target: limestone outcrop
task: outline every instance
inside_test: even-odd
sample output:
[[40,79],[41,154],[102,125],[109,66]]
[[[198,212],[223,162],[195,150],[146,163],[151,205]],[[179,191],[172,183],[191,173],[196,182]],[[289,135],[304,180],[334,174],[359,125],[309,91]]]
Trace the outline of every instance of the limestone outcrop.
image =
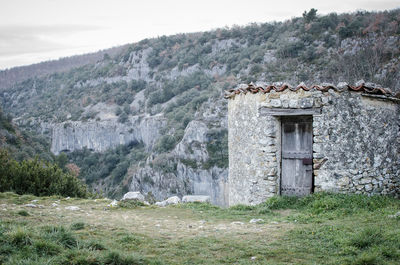
[[100,121],[71,121],[52,125],[52,140],[51,151],[55,154],[62,152],[70,152],[85,148],[95,151],[102,152],[110,148],[120,145],[128,144],[132,142],[142,142],[149,151],[160,136],[159,130],[165,125],[165,119],[160,115],[154,116],[136,116],[130,117],[128,121],[124,123],[120,123],[115,119]]

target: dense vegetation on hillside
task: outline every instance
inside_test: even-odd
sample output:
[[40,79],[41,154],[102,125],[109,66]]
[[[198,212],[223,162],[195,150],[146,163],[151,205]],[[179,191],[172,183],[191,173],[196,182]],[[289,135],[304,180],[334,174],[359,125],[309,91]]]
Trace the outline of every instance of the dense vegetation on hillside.
[[[45,77],[31,77],[0,91],[0,101],[5,110],[18,118],[19,125],[29,130],[39,132],[49,137],[52,124],[63,123],[66,128],[73,121],[104,121],[114,117],[120,123],[129,125],[130,117],[137,115],[163,115],[167,121],[154,148],[146,151],[141,143],[135,146],[119,147],[101,154],[86,150],[73,152],[67,157],[81,168],[81,177],[93,185],[117,185],[120,181],[127,190],[130,169],[140,168],[140,162],[150,158],[147,164],[165,175],[174,171],[179,161],[194,169],[227,168],[227,138],[225,120],[226,103],[222,98],[223,91],[238,84],[258,81],[300,83],[345,82],[354,83],[360,79],[377,83],[395,90],[400,90],[400,25],[400,9],[378,12],[359,11],[349,14],[330,14],[321,16],[313,9],[298,17],[284,22],[256,23],[245,26],[236,26],[200,33],[181,34],[144,40],[124,47],[114,55],[104,56],[96,62],[61,72],[53,73]],[[183,138],[187,125],[194,120],[200,120],[206,123],[209,129],[206,146],[208,159],[204,161],[180,158],[172,151]],[[213,105],[220,107],[212,110]]]
[[51,161],[53,160],[53,157],[49,150],[49,146],[48,139],[40,135],[35,134],[29,132],[25,130],[20,130],[12,121],[12,116],[9,114],[5,114],[0,107],[0,149],[6,150],[16,159],[20,161],[26,159],[31,158],[37,155],[46,160]]
[[[172,98],[194,89],[205,94],[215,85],[222,85],[221,89],[233,86],[239,82],[247,82],[260,80],[292,82],[336,82],[344,80],[350,83],[362,79],[381,84],[394,89],[400,88],[396,76],[398,72],[398,63],[394,63],[390,69],[383,69],[383,65],[398,57],[399,51],[394,38],[385,39],[400,34],[400,10],[379,13],[359,12],[352,14],[317,16],[298,18],[283,22],[253,24],[243,27],[234,27],[201,33],[164,36],[154,39],[147,39],[129,46],[115,57],[106,57],[95,64],[91,64],[65,72],[53,74],[46,78],[31,78],[12,87],[2,94],[4,108],[19,116],[26,113],[30,116],[39,116],[45,120],[60,121],[94,118],[95,113],[85,113],[84,107],[101,102],[114,103],[122,107],[131,103],[136,93],[144,89],[147,96],[147,108],[166,102]],[[144,50],[148,51],[145,62],[150,68],[150,72],[142,78],[124,78],[135,60],[140,61]],[[194,66],[188,74],[170,78],[167,71],[176,68],[181,71]],[[19,91],[18,105],[11,108],[12,100],[7,101],[15,91]],[[209,73],[217,66],[226,67],[226,71],[220,74]],[[346,53],[346,39],[357,47]],[[152,111],[161,111],[161,108],[153,108]],[[34,104],[24,105],[28,100]],[[145,107],[136,111],[145,111]],[[174,107],[169,105],[168,111]]]
[[22,66],[16,67],[9,69],[4,70],[0,70],[0,90],[7,88],[15,83],[22,81],[29,78],[33,78],[47,75],[59,72],[67,71],[73,68],[89,64],[90,63],[94,63],[99,60],[106,56],[114,55],[120,52],[125,46],[120,46],[92,53],[82,55],[78,55],[69,57],[61,58],[57,60],[48,61],[26,66]]
[[33,159],[25,160],[18,162],[13,159],[9,156],[7,151],[0,149],[0,192],[8,191],[12,191],[18,194],[30,194],[38,196],[47,196],[54,195],[78,197],[86,197],[88,194],[86,185],[82,184],[73,171],[67,173],[55,164],[37,158]]
[[13,124],[11,115],[6,115],[0,108],[0,192],[11,191],[21,194],[31,194],[39,196],[57,195],[79,197],[85,197],[88,195],[87,188],[77,177],[79,173],[75,169],[74,164],[68,164],[68,160],[63,160],[63,156],[57,157],[50,153],[48,141],[42,136],[35,135],[24,130],[20,130],[17,125]]

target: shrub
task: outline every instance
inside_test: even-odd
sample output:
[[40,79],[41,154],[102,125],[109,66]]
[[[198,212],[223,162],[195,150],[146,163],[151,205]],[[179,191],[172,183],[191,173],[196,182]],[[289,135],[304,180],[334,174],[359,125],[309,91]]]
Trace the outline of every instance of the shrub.
[[45,236],[45,237],[56,242],[66,248],[73,248],[77,247],[78,243],[73,234],[65,229],[64,227],[60,226],[50,226],[44,228]]
[[169,151],[173,149],[177,143],[177,138],[172,135],[164,135],[160,137],[155,146],[155,150],[161,153]]
[[32,235],[27,229],[23,228],[18,228],[14,230],[12,230],[6,234],[6,238],[7,236],[9,239],[9,241],[12,245],[20,247],[33,244],[32,243]]
[[214,166],[221,168],[227,168],[229,164],[228,155],[228,131],[225,129],[221,130],[215,129],[214,130],[210,130],[207,134],[208,141],[207,142],[208,160],[203,164],[203,168],[208,169]]
[[377,253],[373,252],[363,252],[356,258],[354,260],[351,264],[356,265],[374,265],[383,264],[380,260],[381,258]]
[[25,210],[21,210],[17,212],[18,215],[23,216],[29,216],[29,213]]
[[120,163],[116,166],[116,168],[112,171],[113,181],[115,183],[119,183],[123,178],[125,176],[130,165],[129,161],[124,161]]
[[296,42],[288,43],[283,45],[277,50],[277,54],[278,54],[280,58],[294,58],[298,56],[299,54],[304,48],[305,47],[303,42],[298,41]]
[[230,210],[241,211],[251,211],[255,209],[255,206],[248,205],[238,204],[240,205],[236,205],[229,208]]
[[128,88],[132,90],[132,91],[136,91],[137,92],[144,89],[145,87],[146,89],[147,82],[144,80],[138,79],[140,80],[134,80],[130,81],[129,85],[128,83]]
[[86,244],[86,247],[90,250],[105,250],[106,248],[103,244],[97,241],[92,240],[90,241]]
[[118,251],[110,251],[103,256],[102,263],[100,264],[111,265],[135,265],[156,264],[162,264],[162,263],[156,260],[152,260],[135,255],[126,255],[122,254]]
[[85,223],[81,222],[76,222],[78,223],[73,223],[71,226],[71,230],[81,230],[85,228]]
[[34,246],[36,253],[40,256],[53,256],[58,254],[61,250],[61,249],[58,245],[53,242],[44,239],[40,239],[40,240],[34,242],[33,246]]
[[384,240],[384,238],[382,232],[374,227],[368,227],[353,236],[350,240],[349,244],[360,249],[364,249],[372,246],[381,244]]
[[147,155],[143,143],[133,142],[127,145],[120,145],[115,148],[109,149],[103,153],[93,152],[87,149],[77,150],[68,154],[70,159],[80,168],[80,178],[85,179],[86,183],[90,184],[94,182],[105,178],[111,175],[114,182],[116,183],[124,178],[130,163],[136,163],[144,159]]
[[273,210],[277,209],[281,209],[294,208],[298,200],[298,198],[297,197],[283,196],[274,196],[266,201],[266,202],[262,204],[262,206]]
[[132,209],[144,206],[146,205],[142,202],[138,200],[122,200],[124,201],[119,201],[118,204],[119,207],[124,208]]
[[306,23],[310,23],[311,22],[317,18],[317,9],[311,8],[309,12],[305,11],[303,13],[303,15],[302,13],[304,19]]
[[129,118],[128,114],[127,114],[124,112],[123,112],[119,115],[118,120],[118,122],[123,123],[127,122]]
[[76,177],[64,172],[55,164],[36,158],[32,160],[25,160],[21,162],[17,162],[9,158],[7,152],[0,151],[0,191],[13,191],[19,194],[32,194],[38,196],[45,196],[56,195],[76,197],[85,197],[88,195],[86,186],[78,179]]

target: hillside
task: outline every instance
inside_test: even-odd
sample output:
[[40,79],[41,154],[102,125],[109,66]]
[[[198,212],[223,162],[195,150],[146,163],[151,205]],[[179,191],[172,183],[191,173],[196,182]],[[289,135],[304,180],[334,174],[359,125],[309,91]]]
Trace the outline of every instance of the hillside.
[[111,56],[121,52],[125,46],[121,46],[99,51],[94,53],[92,53],[62,58],[55,60],[48,61],[26,66],[22,66],[4,70],[0,70],[0,90],[5,89],[9,87],[18,82],[20,82],[30,78],[39,77],[59,72],[67,71],[71,69],[92,63],[102,59],[105,56]]
[[400,26],[400,9],[383,12],[359,12],[348,14],[317,16],[314,10],[306,11],[303,16],[282,22],[266,23],[255,23],[247,26],[219,29],[207,32],[164,36],[129,45],[113,56],[104,56],[96,61],[64,72],[53,73],[44,77],[33,77],[7,87],[0,92],[0,98],[4,109],[16,117],[14,121],[21,127],[46,136],[51,143],[51,151],[55,154],[66,153],[71,161],[81,168],[81,176],[95,190],[112,197],[119,197],[128,190],[140,191],[151,198],[160,200],[172,195],[195,194],[209,194],[215,204],[224,205],[228,162],[227,153],[227,117],[226,102],[223,98],[224,90],[235,87],[239,84],[259,81],[315,84],[326,82],[337,83],[342,81],[353,83],[361,79],[400,91]]
[[12,116],[4,113],[0,107],[0,149],[6,149],[12,156],[14,158],[20,161],[25,159],[32,158],[37,155],[43,159],[49,161],[53,161],[53,156],[49,150],[49,144],[48,139],[40,135],[23,130],[21,130],[17,125],[12,122]]

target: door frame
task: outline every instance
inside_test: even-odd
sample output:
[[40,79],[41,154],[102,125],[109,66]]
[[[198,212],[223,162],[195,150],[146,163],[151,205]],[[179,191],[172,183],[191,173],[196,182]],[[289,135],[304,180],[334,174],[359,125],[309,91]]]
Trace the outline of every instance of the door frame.
[[313,145],[314,141],[313,126],[314,121],[313,117],[312,112],[308,113],[304,113],[300,112],[301,113],[297,113],[297,115],[293,115],[293,112],[288,115],[283,115],[277,116],[279,123],[279,129],[278,133],[279,139],[279,155],[278,153],[279,161],[279,194],[281,197],[282,193],[282,164],[283,160],[282,157],[282,153],[283,143],[282,145],[283,138],[282,133],[283,135],[283,128],[282,130],[283,123],[285,118],[292,118],[296,117],[301,118],[306,118],[311,119],[311,129],[312,127],[311,134],[312,139],[311,146],[311,190],[310,194],[314,193],[315,183],[315,179],[313,167]]

